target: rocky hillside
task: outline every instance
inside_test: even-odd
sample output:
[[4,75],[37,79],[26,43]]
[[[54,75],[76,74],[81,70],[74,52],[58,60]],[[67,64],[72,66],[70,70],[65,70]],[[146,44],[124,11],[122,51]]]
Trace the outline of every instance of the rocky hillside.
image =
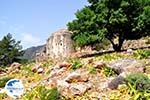
[[[48,60],[44,62],[36,63],[31,63],[26,65],[22,65],[15,63],[10,67],[6,69],[1,69],[0,78],[0,88],[3,89],[5,83],[11,78],[16,78],[22,80],[26,90],[24,94],[19,100],[149,100],[150,98],[150,52],[149,48],[144,50],[128,51],[117,53],[106,53],[95,56],[84,58],[73,58],[67,59],[61,62],[55,62]],[[0,100],[12,100],[4,93],[0,93]]]

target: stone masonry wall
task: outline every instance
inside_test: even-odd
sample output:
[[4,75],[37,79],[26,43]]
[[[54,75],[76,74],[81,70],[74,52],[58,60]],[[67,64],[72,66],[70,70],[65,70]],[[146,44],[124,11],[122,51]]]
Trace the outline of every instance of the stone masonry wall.
[[47,41],[46,48],[46,54],[51,58],[62,58],[70,56],[70,54],[74,52],[73,43],[72,39],[71,38],[71,32],[67,31],[69,30],[63,29],[58,31],[54,33],[53,33]]

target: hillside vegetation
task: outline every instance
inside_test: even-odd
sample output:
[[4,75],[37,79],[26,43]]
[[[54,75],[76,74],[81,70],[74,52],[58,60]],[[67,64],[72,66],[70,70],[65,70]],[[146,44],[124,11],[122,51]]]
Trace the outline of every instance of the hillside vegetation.
[[[30,63],[21,65],[17,69],[17,63],[14,67],[16,68],[9,67],[1,70],[6,71],[0,74],[0,88],[2,89],[7,81],[12,78],[16,78],[21,80],[25,87],[25,92],[19,100],[96,100],[100,99],[105,100],[142,100],[140,99],[149,100],[150,98],[150,68],[150,49],[141,50],[137,50],[128,52],[126,51],[118,53],[114,53],[99,55],[88,58],[73,58],[67,59],[62,62],[53,62],[49,60],[45,62],[37,63]],[[0,93],[0,100],[10,100],[13,98],[8,97],[5,93]]]

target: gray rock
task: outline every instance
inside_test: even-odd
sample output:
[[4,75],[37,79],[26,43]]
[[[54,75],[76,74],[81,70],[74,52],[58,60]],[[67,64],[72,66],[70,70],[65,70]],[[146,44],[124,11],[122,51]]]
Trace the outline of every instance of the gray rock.
[[118,87],[118,85],[122,84],[124,81],[124,77],[120,75],[115,78],[109,83],[108,84],[108,88],[113,89],[117,89]]
[[60,92],[62,96],[70,96],[71,94],[69,89],[70,85],[70,84],[63,80],[57,80],[57,87]]
[[69,88],[70,91],[73,96],[79,95],[79,96],[84,94],[87,90],[88,90],[93,86],[89,83],[79,82],[77,83],[71,84],[71,86]]
[[87,90],[88,90],[93,86],[89,83],[81,82],[75,83],[71,83],[71,84],[63,80],[57,80],[57,87],[61,94],[61,95],[69,97],[72,96],[70,97],[75,96],[79,95],[79,96],[84,94]]
[[84,82],[88,81],[88,73],[86,72],[81,72],[83,71],[79,72],[81,71],[76,71],[71,73],[64,79],[65,81],[70,83],[75,81],[76,82]]
[[117,73],[119,74],[123,72],[144,72],[145,64],[144,62],[133,59],[121,59],[110,63],[109,65],[108,63],[108,66],[116,70]]
[[120,59],[122,60],[118,60],[113,62],[109,64],[109,68],[110,67],[114,69],[118,72],[119,76],[118,76],[112,80],[112,81],[108,83],[108,87],[111,89],[117,89],[118,85],[123,83],[124,79],[128,74],[135,73],[140,73],[144,72],[146,64],[143,62],[138,60],[132,59]]

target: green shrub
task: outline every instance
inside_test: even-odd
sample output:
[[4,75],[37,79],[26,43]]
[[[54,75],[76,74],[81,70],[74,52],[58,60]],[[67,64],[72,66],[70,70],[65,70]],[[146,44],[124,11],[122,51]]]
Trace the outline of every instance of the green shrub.
[[134,52],[134,56],[138,59],[145,59],[149,57],[150,55],[150,50],[146,49],[147,50],[142,50],[140,49]]
[[23,96],[23,100],[58,100],[59,96],[59,92],[58,92],[57,88],[48,89],[44,86],[38,86],[34,88],[32,89],[34,90],[30,91]]
[[116,75],[116,74],[115,70],[109,67],[105,66],[102,68],[102,72],[106,77],[107,75],[107,77]]
[[91,65],[91,67],[90,65],[88,69],[91,74],[96,74],[96,72],[97,72],[95,67]]
[[0,88],[5,87],[5,84],[11,79],[13,78],[11,77],[1,77],[0,80]]
[[146,37],[146,44],[150,44],[150,37]]
[[133,96],[134,100],[148,100],[150,97],[150,79],[148,78],[149,77],[141,73],[137,73],[135,74],[131,74],[126,77],[125,80],[126,85],[129,87],[129,93]]
[[6,93],[0,93],[0,100],[2,100],[6,98],[7,97]]
[[112,53],[110,54],[104,54],[100,56],[96,57],[96,60],[111,61],[116,60],[121,58],[125,58],[123,57],[125,56],[119,53]]
[[80,59],[74,59],[71,61],[72,63],[71,69],[74,70],[75,70],[82,67],[82,63],[81,63]]

